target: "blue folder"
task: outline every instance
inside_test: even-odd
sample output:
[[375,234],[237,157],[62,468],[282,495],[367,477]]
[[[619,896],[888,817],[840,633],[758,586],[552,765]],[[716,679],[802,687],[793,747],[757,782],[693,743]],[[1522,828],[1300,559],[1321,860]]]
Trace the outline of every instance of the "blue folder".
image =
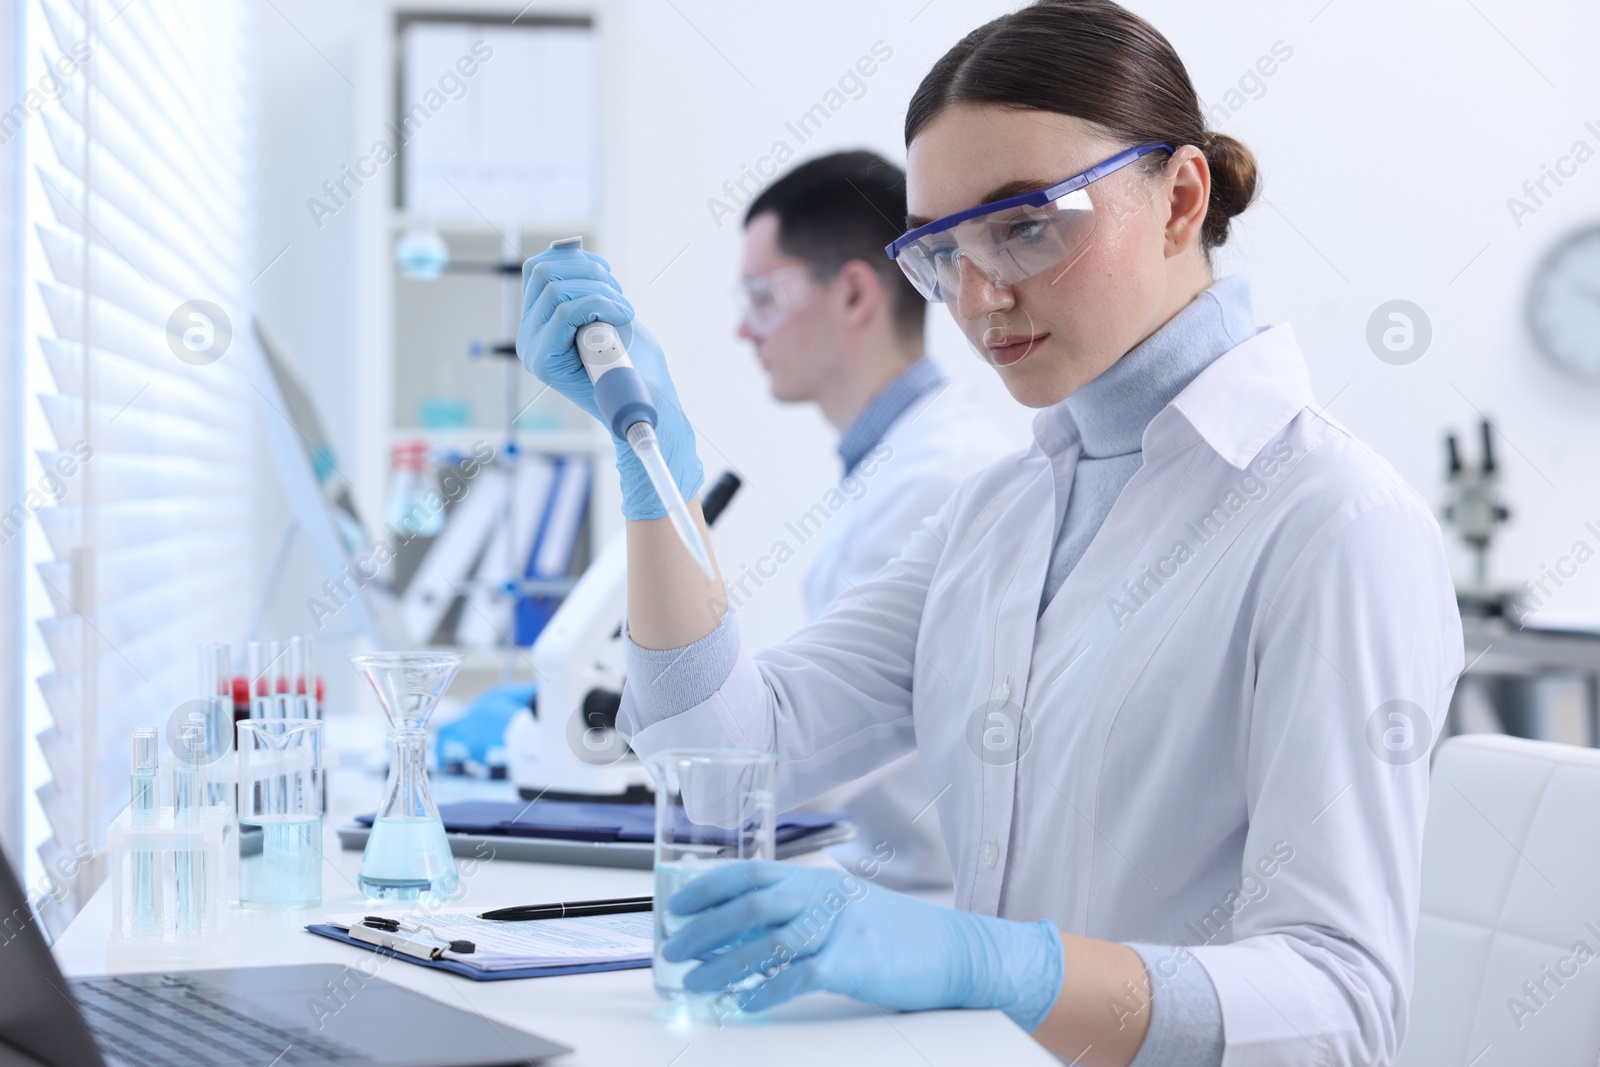
[[[588,458],[581,456],[563,456],[558,459],[550,489],[523,572],[524,578],[551,581],[567,577],[575,554],[578,536],[588,512],[592,470]],[[515,644],[522,647],[531,647],[561,604],[562,596],[524,594],[517,598],[514,615]],[[567,495],[575,495],[578,507],[563,515],[558,515],[558,502]],[[541,568],[540,560],[548,547],[552,558]]]
[[593,964],[534,967],[489,972],[481,970],[453,960],[426,960],[352,938],[343,930],[330,924],[311,924],[305,928],[309,932],[423,967],[443,970],[478,981],[557,976],[567,974],[645,968],[652,966],[650,960],[620,960]]
[[[589,842],[624,842],[649,843],[655,839],[655,805],[549,800],[531,801],[465,801],[438,806],[447,832],[489,836],[552,838]],[[847,817],[839,813],[787,812],[776,817],[775,842],[780,845],[843,822]],[[701,825],[693,828],[696,839],[721,845],[732,841],[729,830]],[[359,824],[370,827],[375,817],[370,814],[356,817]],[[691,829],[686,821],[680,829],[680,835]]]

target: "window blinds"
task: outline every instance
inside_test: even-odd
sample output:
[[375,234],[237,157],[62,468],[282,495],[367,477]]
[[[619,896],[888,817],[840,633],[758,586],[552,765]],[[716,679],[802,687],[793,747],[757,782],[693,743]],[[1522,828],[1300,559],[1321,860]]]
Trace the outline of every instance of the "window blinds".
[[238,640],[259,590],[253,494],[256,454],[254,397],[237,350],[231,359],[218,338],[243,346],[250,322],[249,131],[245,5],[204,0],[32,0],[27,37],[31,73],[57,72],[42,106],[28,116],[29,313],[38,348],[28,355],[44,429],[33,436],[42,500],[36,515],[36,577],[49,610],[36,623],[51,669],[36,680],[48,723],[37,737],[50,777],[36,792],[51,834],[38,851],[47,871],[65,875],[43,917],[58,930],[101,880],[100,865],[71,862],[84,843],[99,851],[109,822],[127,802],[129,735],[137,724],[164,727],[178,705],[197,695],[197,645],[206,640]]

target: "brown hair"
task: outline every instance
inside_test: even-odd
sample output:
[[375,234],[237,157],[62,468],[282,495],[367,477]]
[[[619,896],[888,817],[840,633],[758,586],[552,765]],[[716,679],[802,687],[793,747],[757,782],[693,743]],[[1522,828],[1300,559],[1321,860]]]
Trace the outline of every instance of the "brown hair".
[[967,103],[1049,111],[1084,119],[1131,146],[1153,142],[1197,146],[1204,154],[1211,170],[1212,185],[1201,239],[1207,251],[1227,241],[1230,219],[1246,210],[1256,194],[1258,179],[1255,158],[1245,145],[1227,134],[1206,129],[1199,102],[1185,66],[1167,39],[1149,23],[1111,0],[1038,0],[1032,5],[995,19],[970,33],[941,58],[926,75],[909,104],[905,126],[907,147],[926,124],[951,104]]

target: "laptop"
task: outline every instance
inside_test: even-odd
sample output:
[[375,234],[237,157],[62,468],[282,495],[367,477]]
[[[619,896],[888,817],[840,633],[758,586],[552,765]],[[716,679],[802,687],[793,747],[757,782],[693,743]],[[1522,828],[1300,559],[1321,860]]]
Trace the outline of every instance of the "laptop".
[[197,1065],[251,1065],[257,1067],[366,1064],[375,1067],[490,1067],[537,1063],[571,1049],[366,975],[360,968],[328,964],[148,973],[65,979],[56,963],[9,861],[0,851],[0,1067],[29,1064],[63,1067],[190,1067]]

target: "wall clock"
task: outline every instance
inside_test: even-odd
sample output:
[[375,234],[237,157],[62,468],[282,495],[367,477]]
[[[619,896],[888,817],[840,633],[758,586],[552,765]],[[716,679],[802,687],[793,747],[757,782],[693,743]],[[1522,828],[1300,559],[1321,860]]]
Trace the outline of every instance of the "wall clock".
[[1527,296],[1528,323],[1536,343],[1542,354],[1568,373],[1592,385],[1600,385],[1600,224],[1573,233],[1552,249],[1535,270]]

